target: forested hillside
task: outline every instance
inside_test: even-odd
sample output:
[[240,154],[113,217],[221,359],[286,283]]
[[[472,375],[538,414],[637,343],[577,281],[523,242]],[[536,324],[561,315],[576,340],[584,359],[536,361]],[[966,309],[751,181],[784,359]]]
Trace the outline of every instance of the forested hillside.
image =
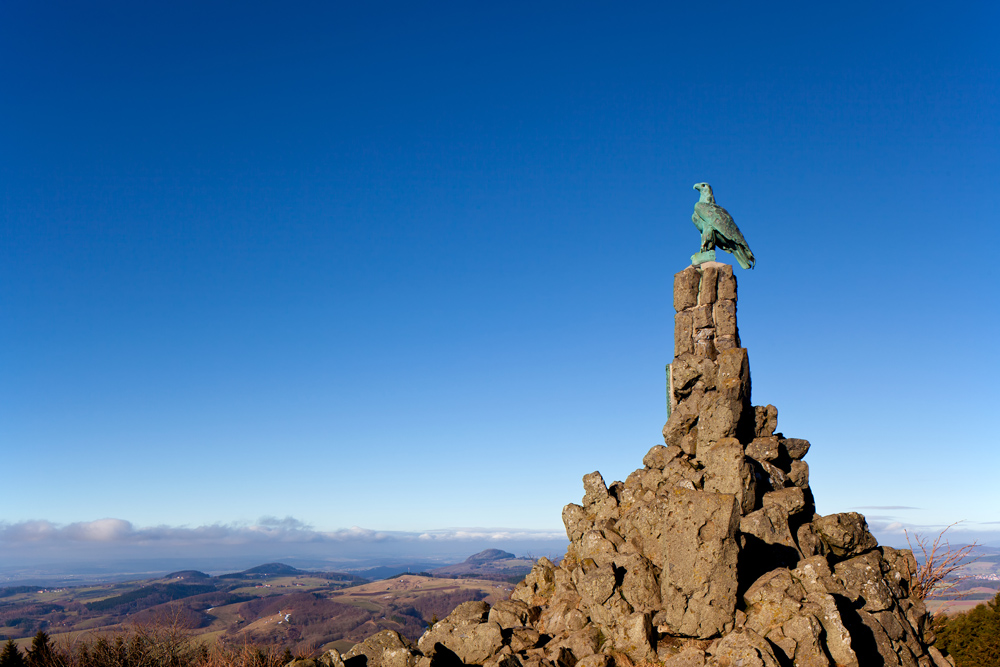
[[939,614],[935,616],[936,646],[942,651],[950,655],[955,659],[956,667],[996,667],[1000,662],[1000,593],[992,601],[977,606],[969,611],[950,615]]

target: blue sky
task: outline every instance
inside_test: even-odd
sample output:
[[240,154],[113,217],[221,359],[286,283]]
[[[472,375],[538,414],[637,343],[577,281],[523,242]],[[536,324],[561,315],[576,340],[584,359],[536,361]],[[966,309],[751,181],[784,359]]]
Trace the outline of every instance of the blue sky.
[[672,356],[671,278],[697,249],[692,183],[708,180],[759,258],[755,271],[739,271],[741,339],[750,352],[755,403],[779,406],[779,431],[814,443],[808,458],[820,513],[861,510],[887,540],[903,525],[927,532],[961,519],[969,531],[989,531],[1000,518],[1000,439],[997,435],[1000,308],[997,277],[1000,86],[997,6],[973,2],[956,11],[934,4],[635,3],[625,7],[596,3],[8,3],[0,7],[0,441],[3,464],[0,519],[8,549],[27,541],[116,543],[173,530],[210,542],[210,525],[240,532],[281,518],[321,535],[357,528],[413,534],[469,527],[561,534],[560,508],[582,497],[581,476],[596,469],[610,482],[638,467],[665,422],[663,368]]

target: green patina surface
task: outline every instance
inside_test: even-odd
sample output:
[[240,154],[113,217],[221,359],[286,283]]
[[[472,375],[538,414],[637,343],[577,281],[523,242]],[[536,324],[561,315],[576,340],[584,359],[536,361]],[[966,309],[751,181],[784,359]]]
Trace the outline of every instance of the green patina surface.
[[669,419],[671,413],[671,397],[672,393],[671,388],[671,364],[666,364],[666,387],[667,391],[666,406],[667,418]]
[[719,248],[733,255],[743,269],[752,269],[755,264],[755,258],[745,239],[728,211],[716,203],[711,186],[706,182],[694,184],[694,189],[700,193],[700,198],[694,207],[692,222],[701,233],[701,251],[692,256],[692,266],[716,259],[714,249]]
[[693,266],[697,266],[709,261],[716,261],[716,253],[714,249],[711,250],[699,252],[691,256],[691,262]]

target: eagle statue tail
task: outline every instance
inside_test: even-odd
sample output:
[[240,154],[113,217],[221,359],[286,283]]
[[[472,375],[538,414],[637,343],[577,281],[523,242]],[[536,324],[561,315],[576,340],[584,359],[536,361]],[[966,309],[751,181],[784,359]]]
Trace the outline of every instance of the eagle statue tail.
[[733,249],[733,254],[742,268],[745,269],[753,269],[755,264],[755,259],[753,254],[749,247],[744,244],[739,244]]

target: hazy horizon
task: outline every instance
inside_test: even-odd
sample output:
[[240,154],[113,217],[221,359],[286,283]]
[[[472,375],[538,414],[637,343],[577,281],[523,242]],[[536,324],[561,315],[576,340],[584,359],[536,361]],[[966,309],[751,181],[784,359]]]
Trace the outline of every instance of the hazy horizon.
[[0,543],[0,584],[44,576],[63,576],[75,572],[81,576],[114,575],[125,573],[194,569],[212,573],[237,571],[267,562],[310,564],[317,569],[355,571],[388,563],[419,560],[448,564],[461,562],[469,556],[489,548],[499,548],[521,557],[563,556],[568,542],[564,533],[474,528],[440,530],[417,533],[376,531],[357,528],[329,533],[314,531],[291,518],[253,526],[212,526],[193,529],[157,527],[150,529],[135,529],[121,520],[103,520],[87,526],[52,527],[42,538],[36,530],[33,538],[12,539],[9,527]]
[[[336,532],[319,532],[290,517],[283,519],[266,518],[254,525],[217,525],[194,528],[165,527],[137,528],[122,520],[105,520],[61,527],[37,521],[34,526],[0,526],[0,585],[17,585],[16,581],[73,576],[81,578],[116,577],[194,569],[213,574],[237,571],[268,562],[281,562],[305,569],[356,571],[394,562],[427,561],[442,565],[456,563],[487,548],[499,548],[521,557],[563,557],[568,541],[563,531],[466,528],[417,532],[369,530],[357,527]],[[975,542],[985,547],[1000,547],[1000,534],[965,524],[950,528],[945,537],[955,546]],[[907,548],[907,539],[900,527],[872,513],[868,517],[872,531],[882,545]],[[932,540],[942,529],[936,526],[909,526],[910,537],[921,536]],[[869,508],[882,510],[907,508]],[[866,508],[854,508],[864,513]]]

